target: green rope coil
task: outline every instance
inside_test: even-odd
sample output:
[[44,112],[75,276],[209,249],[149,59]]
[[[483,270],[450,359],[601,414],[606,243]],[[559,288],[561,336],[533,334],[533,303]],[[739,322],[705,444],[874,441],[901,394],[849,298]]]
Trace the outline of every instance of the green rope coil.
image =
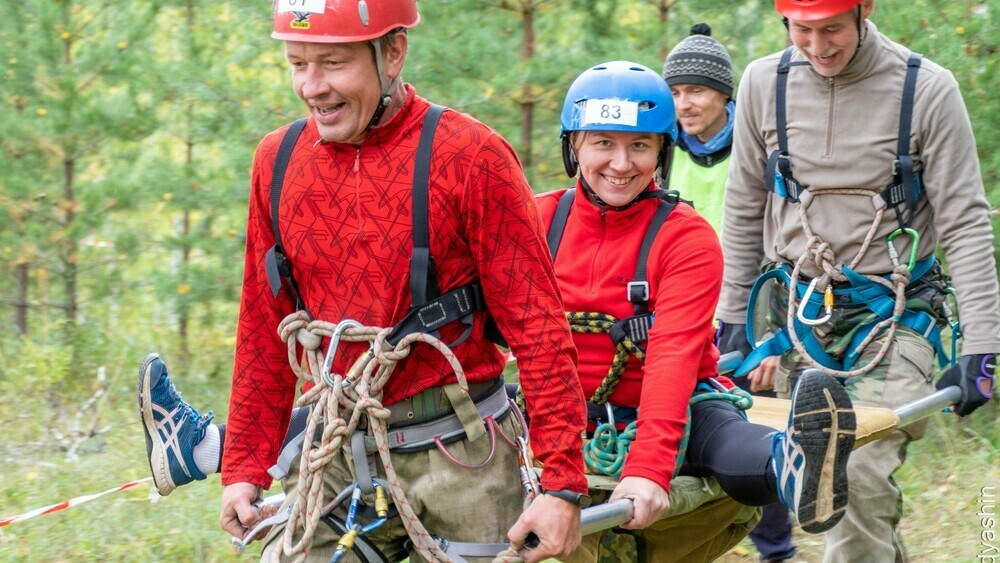
[[[620,434],[611,423],[603,423],[596,428],[592,439],[584,444],[583,450],[585,462],[590,469],[598,473],[616,478],[620,478],[629,449],[636,436],[636,423],[632,421]],[[687,411],[687,419],[682,438],[678,446],[678,453],[673,476],[676,476],[683,464],[690,437],[691,406],[706,400],[722,400],[732,403],[739,411],[744,411],[752,407],[753,401],[749,393],[740,388],[733,388],[726,392],[716,391],[700,393],[691,397]]]

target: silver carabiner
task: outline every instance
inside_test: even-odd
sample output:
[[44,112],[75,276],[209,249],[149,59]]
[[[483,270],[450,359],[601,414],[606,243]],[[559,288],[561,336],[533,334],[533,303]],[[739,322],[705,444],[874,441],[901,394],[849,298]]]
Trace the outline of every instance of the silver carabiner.
[[797,308],[797,317],[799,321],[808,326],[818,326],[830,320],[832,316],[832,292],[829,285],[826,291],[828,295],[826,301],[825,316],[815,319],[809,319],[804,316],[804,310],[810,301],[818,283],[823,278],[813,278],[809,284]]
[[608,422],[614,429],[615,425],[615,421],[613,413],[613,408],[610,402],[605,402],[606,413],[608,418]]
[[321,375],[323,380],[329,387],[333,387],[335,383],[331,376],[331,367],[337,351],[342,334],[348,328],[363,328],[364,325],[352,319],[345,319],[336,325],[325,357]]

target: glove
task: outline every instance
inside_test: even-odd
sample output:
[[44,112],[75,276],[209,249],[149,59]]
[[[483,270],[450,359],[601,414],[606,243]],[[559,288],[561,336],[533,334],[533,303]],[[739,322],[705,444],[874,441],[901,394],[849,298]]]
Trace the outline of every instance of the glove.
[[957,386],[961,389],[962,395],[961,399],[952,409],[960,416],[965,416],[971,413],[979,407],[987,403],[992,395],[995,381],[996,354],[974,354],[961,357],[957,364],[948,369],[936,383],[936,388],[941,389],[951,386]]
[[719,321],[719,326],[716,333],[716,345],[722,354],[737,351],[741,352],[745,358],[749,356],[752,351],[752,347],[746,337],[746,324],[730,324]]

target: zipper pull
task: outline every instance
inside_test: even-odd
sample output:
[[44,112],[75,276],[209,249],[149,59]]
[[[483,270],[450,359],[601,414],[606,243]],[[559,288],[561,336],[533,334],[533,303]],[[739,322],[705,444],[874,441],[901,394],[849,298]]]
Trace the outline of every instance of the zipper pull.
[[355,174],[359,171],[360,155],[360,148],[359,146],[356,150],[356,158],[355,160],[353,170]]

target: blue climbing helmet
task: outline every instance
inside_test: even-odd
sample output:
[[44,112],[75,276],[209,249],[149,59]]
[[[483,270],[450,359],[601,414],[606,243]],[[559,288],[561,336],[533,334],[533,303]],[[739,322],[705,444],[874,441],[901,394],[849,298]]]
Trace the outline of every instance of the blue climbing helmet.
[[[575,177],[577,169],[577,162],[568,135],[575,131],[619,131],[662,134],[668,137],[664,142],[664,152],[669,154],[669,149],[677,138],[678,132],[672,95],[668,86],[659,73],[643,65],[627,61],[613,61],[597,65],[585,71],[577,77],[568,89],[561,113],[561,133],[564,165],[569,176]],[[661,158],[661,168],[665,171],[664,163]]]

